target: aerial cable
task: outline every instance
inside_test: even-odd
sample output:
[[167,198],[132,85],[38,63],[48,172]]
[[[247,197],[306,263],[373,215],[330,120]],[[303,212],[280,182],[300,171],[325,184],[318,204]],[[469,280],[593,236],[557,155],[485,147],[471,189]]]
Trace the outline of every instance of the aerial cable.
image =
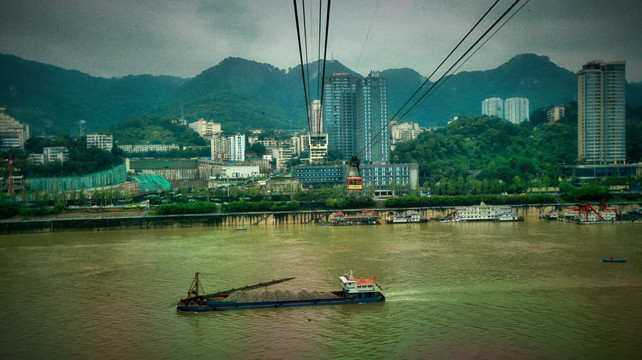
[[311,126],[311,120],[310,115],[308,109],[308,95],[306,90],[306,86],[305,73],[303,63],[303,57],[301,45],[300,25],[299,24],[298,11],[297,7],[296,0],[293,0],[294,9],[297,32],[298,43],[299,49],[299,53],[301,68],[302,79],[303,85],[306,113],[308,121],[308,128],[312,127]]
[[305,65],[306,69],[305,70],[307,75],[306,82],[307,88],[307,92],[311,98],[312,94],[310,88],[310,75],[309,68],[308,45],[308,40],[307,31],[306,18],[305,5],[305,1],[303,0],[302,3],[303,30],[304,36],[305,61]]
[[[521,5],[510,17],[483,42],[473,53],[469,55],[467,59],[462,62],[453,72],[455,73],[471,58],[492,38],[518,13],[522,10],[522,8],[528,4],[530,0],[526,0],[526,2]],[[435,90],[438,89],[437,87]]]
[[379,0],[376,7],[373,15],[371,21],[370,25],[365,38],[363,46],[360,53],[354,70],[357,71],[360,63],[360,59],[361,59],[363,53],[373,25],[381,0]]
[[496,0],[491,6],[475,24],[467,33],[450,52],[435,69],[425,80],[409,98],[400,108],[390,119],[391,122],[412,99],[427,83],[432,77],[443,65],[461,45],[468,37],[486,17],[492,10],[497,4],[501,0]]
[[[501,0],[496,0],[491,6],[473,26],[466,34],[434,70],[415,91],[408,99],[399,109],[386,123],[372,139],[372,144],[374,144],[376,138],[380,136],[381,132],[386,128],[403,109],[427,83],[430,79],[443,65],[470,35],[479,25],[486,17],[492,10],[497,4]],[[359,156],[365,151],[365,147],[359,154]]]
[[[475,51],[466,58],[452,73],[455,73],[471,58],[500,30],[516,15],[518,14],[525,5],[527,5],[530,0],[526,0],[526,2],[519,7],[506,21],[487,38],[484,42],[479,45]],[[447,77],[433,90],[437,90],[445,83],[451,78]],[[426,97],[426,99],[432,95],[432,93]]]
[[[317,59],[317,73],[316,71],[317,79],[317,86],[316,99],[320,99],[320,92],[322,91],[320,78],[319,77],[321,74],[321,42],[322,20],[322,0],[320,0],[319,3],[318,32],[318,36]],[[316,132],[319,132],[318,128]]]
[[328,38],[329,24],[330,16],[331,0],[328,0],[327,5],[326,23],[325,36],[324,54],[323,59],[323,71],[321,79],[322,79],[321,96],[321,102],[320,100],[321,107],[323,107],[324,101],[324,94],[325,76],[326,62],[327,52]]
[[468,54],[500,21],[522,0],[515,0],[515,2],[493,23],[468,49],[434,84],[409,108],[400,118],[400,121],[410,113],[431,91],[434,88],[440,83],[442,79],[452,71]]

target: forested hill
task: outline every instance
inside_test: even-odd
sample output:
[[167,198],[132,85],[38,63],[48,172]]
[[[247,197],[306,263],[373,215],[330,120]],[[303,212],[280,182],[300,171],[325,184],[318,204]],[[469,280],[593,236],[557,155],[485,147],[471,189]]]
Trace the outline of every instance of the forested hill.
[[[132,117],[146,114],[160,118],[175,119],[181,117],[181,109],[189,122],[201,118],[222,123],[226,133],[253,128],[276,128],[301,129],[307,127],[300,65],[285,71],[268,64],[239,58],[228,58],[191,79],[166,76],[136,75],[114,78],[99,78],[74,71],[0,54],[0,106],[7,107],[7,112],[19,121],[30,125],[32,135],[78,134],[80,120],[85,120],[86,133],[107,129]],[[532,54],[517,55],[494,70],[463,72],[449,77],[423,102],[403,120],[416,122],[427,127],[443,126],[455,116],[480,114],[482,100],[489,97],[528,97],[532,111],[538,108],[564,104],[576,98],[576,75],[571,71],[558,67],[546,57]],[[389,111],[392,116],[425,79],[424,75],[408,68],[384,70],[380,72],[389,82]],[[309,99],[318,98],[318,72],[321,68],[318,63],[306,65],[310,80]],[[642,105],[642,83],[627,86],[627,103],[636,106]],[[334,59],[326,63],[326,76],[336,72],[344,72],[359,75]]]
[[107,79],[91,76],[80,72],[26,60],[13,56],[0,54],[0,107],[7,107],[7,113],[23,124],[29,124],[32,136],[63,134],[78,135],[80,120],[86,120],[85,128],[89,131],[108,129],[111,124],[118,123],[130,117],[146,113],[159,103],[167,100],[186,80],[174,77],[143,75]]
[[[577,103],[565,104],[567,115],[556,123],[547,123],[539,116],[518,126],[498,117],[478,116],[471,117],[463,116],[444,127],[431,131],[422,133],[417,139],[401,143],[393,153],[393,161],[398,162],[418,162],[420,177],[432,184],[442,181],[466,181],[473,179],[480,181],[484,179],[501,180],[507,185],[536,180],[552,184],[561,174],[560,164],[574,164],[577,157]],[[642,105],[636,108],[627,107],[626,137],[628,162],[632,163],[642,161],[642,109]]]

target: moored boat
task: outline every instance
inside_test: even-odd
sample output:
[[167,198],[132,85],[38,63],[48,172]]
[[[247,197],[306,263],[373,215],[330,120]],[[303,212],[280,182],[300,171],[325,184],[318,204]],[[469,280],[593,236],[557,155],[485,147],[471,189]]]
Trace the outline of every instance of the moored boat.
[[458,208],[456,211],[456,218],[462,221],[523,221],[524,219],[519,216],[517,212],[512,211],[511,206],[505,205],[486,205],[483,201],[480,205],[470,206],[472,207]]
[[188,297],[180,300],[176,307],[178,311],[195,312],[284,307],[368,303],[386,301],[382,291],[382,287],[374,279],[364,278],[354,278],[351,272],[339,278],[342,287],[340,291],[318,292],[310,292],[302,290],[295,294],[289,291],[278,291],[251,292],[251,290],[291,280],[295,278],[286,278],[211,294],[200,295],[202,288],[197,272],[188,292]]
[[380,224],[380,217],[375,211],[371,210],[364,210],[361,214],[355,215],[346,215],[341,211],[337,212],[335,216],[330,220],[330,225],[337,226],[362,225],[376,225]]
[[413,212],[409,214],[397,214],[386,218],[386,223],[391,224],[414,223],[421,223],[430,221],[427,217],[422,217],[419,212]]

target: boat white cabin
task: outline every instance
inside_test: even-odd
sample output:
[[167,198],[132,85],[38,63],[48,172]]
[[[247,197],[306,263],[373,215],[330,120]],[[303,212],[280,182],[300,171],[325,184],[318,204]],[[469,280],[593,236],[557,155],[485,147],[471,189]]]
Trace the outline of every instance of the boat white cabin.
[[481,204],[469,207],[461,208],[457,209],[456,213],[456,217],[461,221],[498,221],[501,214],[512,214],[511,206],[503,205],[486,205],[483,201]]
[[366,278],[354,278],[351,273],[340,277],[341,284],[343,289],[346,293],[351,295],[355,294],[381,292],[382,290],[380,286],[372,279]]

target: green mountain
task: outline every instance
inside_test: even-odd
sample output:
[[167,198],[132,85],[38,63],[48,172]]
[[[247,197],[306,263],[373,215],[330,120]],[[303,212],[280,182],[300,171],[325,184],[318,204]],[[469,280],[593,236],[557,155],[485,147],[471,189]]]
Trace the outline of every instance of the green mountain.
[[[109,129],[132,117],[145,114],[160,118],[177,119],[183,113],[186,120],[193,121],[202,118],[222,124],[225,131],[231,133],[252,128],[272,128],[301,129],[306,127],[306,115],[300,64],[286,71],[270,65],[239,58],[228,58],[191,79],[166,76],[134,75],[111,79],[95,77],[75,71],[0,54],[0,106],[6,107],[9,114],[21,122],[29,124],[33,135],[78,134],[80,120],[85,120],[84,128],[88,132]],[[576,98],[576,74],[552,63],[547,57],[529,54],[514,57],[496,69],[486,71],[464,72],[448,77],[432,90],[429,96],[404,117],[401,121],[414,121],[423,126],[443,126],[455,116],[480,114],[482,100],[489,97],[525,97],[529,99],[531,111],[543,107],[568,103]],[[410,68],[385,70],[380,73],[389,80],[389,114],[394,115],[425,80],[423,76]],[[310,81],[306,85],[310,100],[319,98],[321,63],[316,62],[304,65]],[[642,83],[627,86],[627,102],[634,106],[642,105]],[[361,76],[334,59],[326,63],[325,76],[337,72],[345,72]]]
[[168,96],[176,91],[186,80],[174,77],[142,75],[108,79],[95,77],[75,71],[26,60],[13,56],[0,54],[0,106],[6,107],[8,113],[22,123],[29,124],[33,135],[52,135],[64,133],[79,134],[79,120],[86,120],[85,128],[95,131],[107,128],[130,117],[147,112],[159,103],[167,100]]

